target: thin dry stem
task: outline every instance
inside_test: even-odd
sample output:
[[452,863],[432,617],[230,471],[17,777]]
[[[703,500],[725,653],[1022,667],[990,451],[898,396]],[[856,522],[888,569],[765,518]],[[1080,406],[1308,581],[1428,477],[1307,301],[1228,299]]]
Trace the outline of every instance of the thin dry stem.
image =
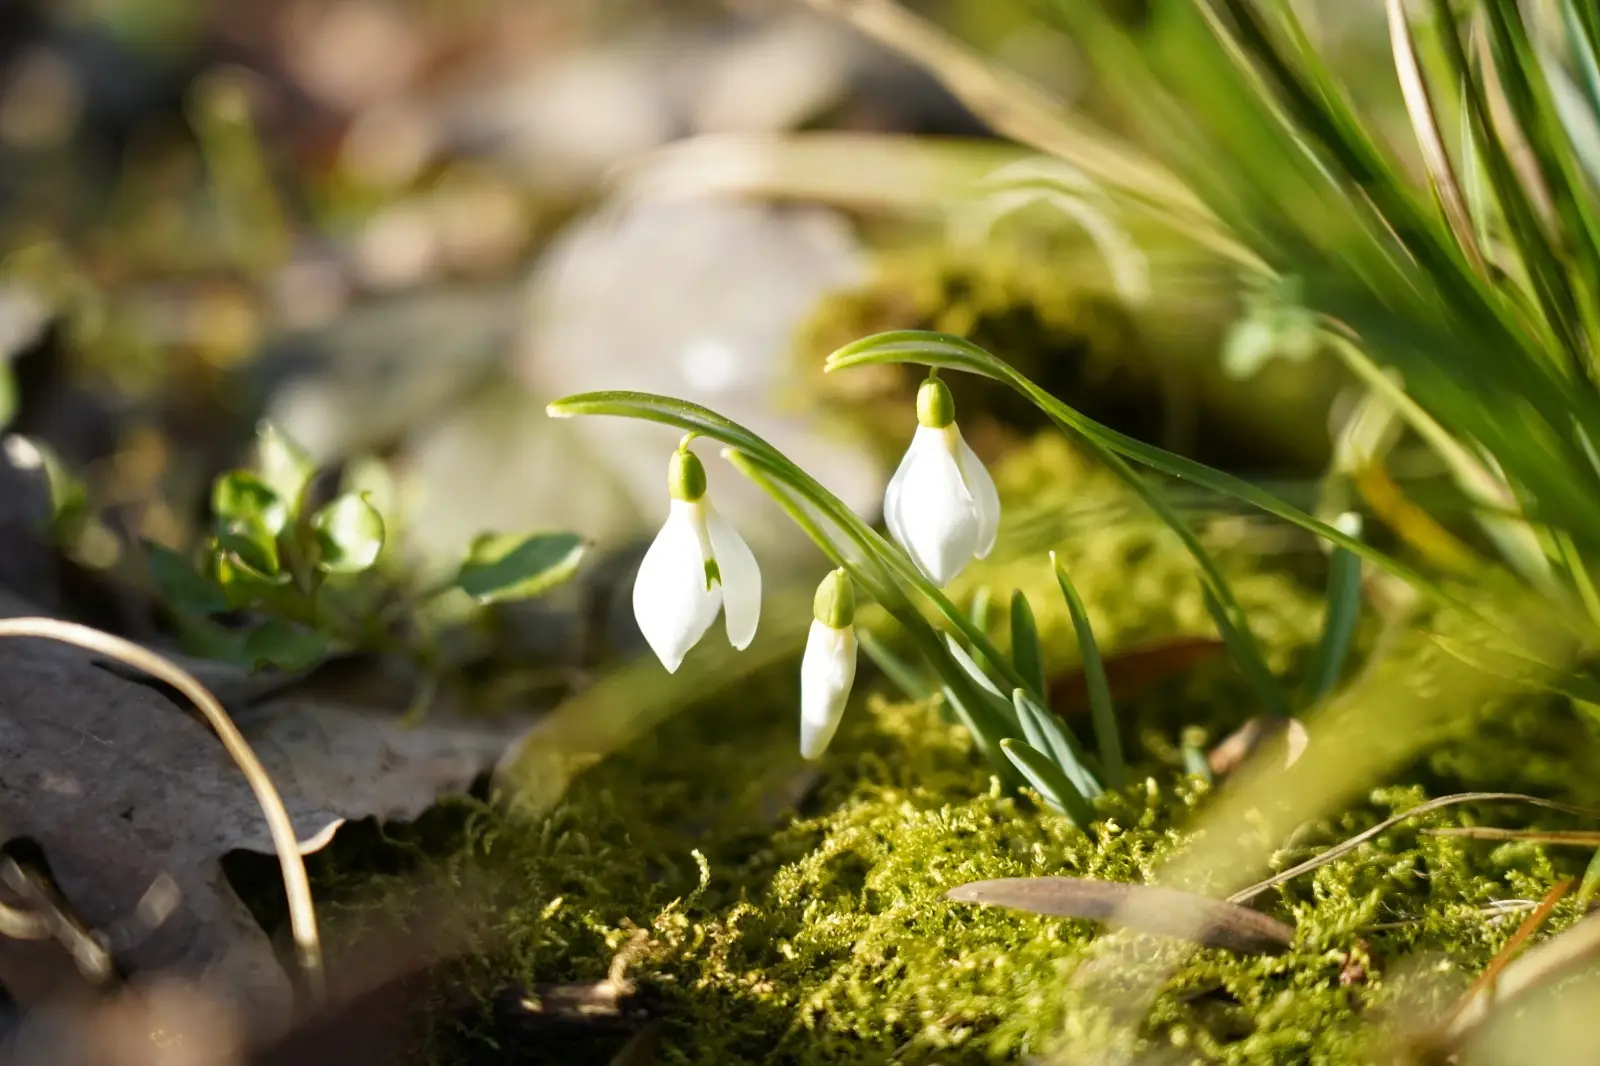
[[1556,883],[1539,904],[1523,921],[1504,946],[1496,954],[1447,1016],[1442,1026],[1448,1039],[1455,1038],[1481,1022],[1486,1013],[1487,1002],[1495,989],[1496,981],[1507,969],[1522,947],[1545,923],[1556,906],[1571,888],[1574,878],[1567,877]]
[[1456,837],[1486,840],[1522,842],[1558,845],[1580,846],[1590,848],[1600,846],[1600,831],[1558,831],[1518,830],[1490,827],[1446,827],[1442,828],[1421,830],[1425,835]]
[[313,1003],[321,1003],[325,994],[325,974],[315,912],[307,875],[294,828],[277,789],[249,745],[218,700],[194,676],[163,657],[139,645],[88,626],[46,617],[0,618],[0,637],[34,637],[59,641],[114,658],[167,683],[191,700],[217,735],[251,787],[267,821],[282,871],[299,965]]
[[1391,817],[1312,858],[1228,897],[1228,902],[1243,903],[1280,884],[1325,865],[1348,853],[1394,826],[1414,817],[1449,806],[1470,802],[1520,802],[1548,809],[1590,817],[1600,817],[1600,813],[1522,794],[1491,792],[1470,792],[1436,798]]
[[1439,129],[1427,86],[1417,58],[1408,20],[1401,0],[1385,0],[1394,59],[1403,99],[1421,150],[1424,161],[1441,208],[1463,252],[1478,275],[1487,277],[1485,262],[1477,241],[1475,228]]

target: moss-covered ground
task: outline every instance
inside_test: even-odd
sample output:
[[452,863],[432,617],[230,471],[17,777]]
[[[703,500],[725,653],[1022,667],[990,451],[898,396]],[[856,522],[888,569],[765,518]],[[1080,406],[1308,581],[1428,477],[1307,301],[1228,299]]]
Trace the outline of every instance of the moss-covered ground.
[[[1087,1053],[1111,1034],[1129,1032],[1104,1007],[1116,974],[1074,981],[1101,930],[1096,924],[943,901],[945,891],[970,880],[1050,873],[1139,883],[1178,845],[1213,788],[1183,773],[1175,740],[1185,725],[1204,725],[1216,738],[1249,716],[1248,689],[1220,657],[1162,681],[1119,707],[1139,773],[1135,785],[1102,799],[1094,838],[1022,795],[1004,793],[963,734],[928,704],[906,703],[869,673],[825,759],[809,768],[797,758],[793,663],[760,671],[727,694],[680,714],[581,775],[556,808],[534,819],[478,811],[450,854],[429,860],[444,883],[489,882],[483,949],[446,967],[432,1052],[439,1060],[606,1062],[618,1040],[519,1041],[496,1020],[495,995],[503,988],[599,980],[619,966],[660,1028],[654,1061],[670,1063],[993,1062],[1065,1047]],[[1261,897],[1259,906],[1296,927],[1294,946],[1282,956],[1245,956],[1148,940],[1148,952],[1175,967],[1132,1039],[1177,1061],[1232,1063],[1373,1062],[1374,1048],[1450,1005],[1505,942],[1525,912],[1497,913],[1495,901],[1540,899],[1560,877],[1582,870],[1586,852],[1427,835],[1438,824],[1583,824],[1507,805],[1449,809],[1396,827],[1349,855]],[[1600,806],[1600,780],[1571,761],[1591,727],[1565,704],[1532,696],[1464,715],[1464,730],[1353,807],[1303,828],[1274,860],[1281,869],[1433,794],[1496,787]],[[1112,523],[1061,543],[1107,648],[1208,629],[1187,558],[1150,524]],[[1304,584],[1259,559],[1223,554],[1276,667],[1292,677],[1319,625],[1317,601]],[[1071,487],[1072,508],[1101,507],[1118,492],[1055,445],[1040,445],[1001,470],[1001,486],[1017,515]],[[1047,595],[1037,544],[1012,542],[1011,556],[968,579],[1029,588],[1056,666],[1074,663],[1065,611]],[[1576,918],[1570,899],[1557,907],[1550,929]]]

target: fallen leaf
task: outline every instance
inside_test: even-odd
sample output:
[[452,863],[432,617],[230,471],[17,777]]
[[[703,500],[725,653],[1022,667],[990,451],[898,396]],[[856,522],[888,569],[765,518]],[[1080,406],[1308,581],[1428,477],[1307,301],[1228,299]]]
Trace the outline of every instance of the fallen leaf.
[[[179,901],[159,928],[117,955],[117,963],[130,971],[168,970],[205,979],[209,988],[250,1004],[252,1018],[268,1029],[288,1018],[290,986],[266,935],[229,887],[217,860],[234,848],[272,853],[266,822],[252,791],[215,736],[157,685],[137,682],[100,668],[90,652],[38,639],[4,639],[0,645],[0,824],[9,838],[29,838],[41,848],[60,892],[89,926],[106,930],[133,913],[147,889],[165,873],[178,886]],[[491,764],[527,721],[459,721],[439,712],[415,728],[403,728],[393,712],[285,695],[232,713],[282,795],[304,853],[323,847],[346,818],[413,819],[445,792],[462,789]],[[25,603],[0,590],[0,617],[33,613]]]
[[[1108,684],[1114,702],[1136,697],[1160,682],[1225,653],[1225,644],[1216,638],[1182,637],[1141,645],[1103,658]],[[1089,707],[1087,688],[1082,669],[1057,674],[1050,682],[1050,706],[1058,715],[1085,713]]]
[[1089,919],[1145,932],[1191,940],[1204,946],[1251,953],[1278,953],[1289,947],[1295,935],[1292,926],[1245,907],[1168,888],[1065,877],[1034,877],[978,881],[956,887],[945,894],[947,900],[1003,906],[1037,914]]

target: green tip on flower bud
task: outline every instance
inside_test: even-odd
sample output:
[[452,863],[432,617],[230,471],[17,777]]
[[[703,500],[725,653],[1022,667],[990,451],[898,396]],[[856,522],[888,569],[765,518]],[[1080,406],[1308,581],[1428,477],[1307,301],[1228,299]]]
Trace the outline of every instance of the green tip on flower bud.
[[669,492],[674,499],[690,502],[696,501],[705,495],[707,487],[707,478],[705,470],[699,458],[683,447],[673,453],[669,465],[668,484]]
[[917,412],[919,425],[930,428],[941,429],[951,424],[955,418],[954,400],[948,386],[942,381],[934,377],[929,377],[919,388],[917,399]]
[[843,569],[836,569],[827,575],[819,585],[814,600],[814,618],[833,629],[844,629],[853,625],[855,610],[855,596],[852,581]]

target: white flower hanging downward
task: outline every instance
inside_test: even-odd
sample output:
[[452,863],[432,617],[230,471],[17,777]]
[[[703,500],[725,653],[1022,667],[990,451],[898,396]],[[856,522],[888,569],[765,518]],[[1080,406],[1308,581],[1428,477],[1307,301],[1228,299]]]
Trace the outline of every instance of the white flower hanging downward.
[[801,668],[801,755],[807,759],[815,759],[823,753],[836,731],[852,687],[857,666],[857,641],[853,626],[855,607],[853,585],[843,569],[832,571],[820,584],[814,600],[814,620],[811,626]]
[[887,487],[884,504],[885,520],[894,539],[903,546],[921,571],[940,587],[952,580],[972,558],[986,558],[994,545],[1001,508],[993,479],[964,440],[954,421],[954,401],[945,383],[931,375],[920,387],[917,400],[918,428],[902,462]]
[[747,647],[755,635],[760,614],[761,576],[753,553],[732,526],[713,509],[707,497],[707,479],[703,465],[687,447],[693,435],[685,436],[669,465],[668,483],[671,499],[668,517],[641,563],[632,595],[636,620],[649,645],[667,670],[673,673],[716,618],[719,608],[724,611],[728,640],[738,650]]

